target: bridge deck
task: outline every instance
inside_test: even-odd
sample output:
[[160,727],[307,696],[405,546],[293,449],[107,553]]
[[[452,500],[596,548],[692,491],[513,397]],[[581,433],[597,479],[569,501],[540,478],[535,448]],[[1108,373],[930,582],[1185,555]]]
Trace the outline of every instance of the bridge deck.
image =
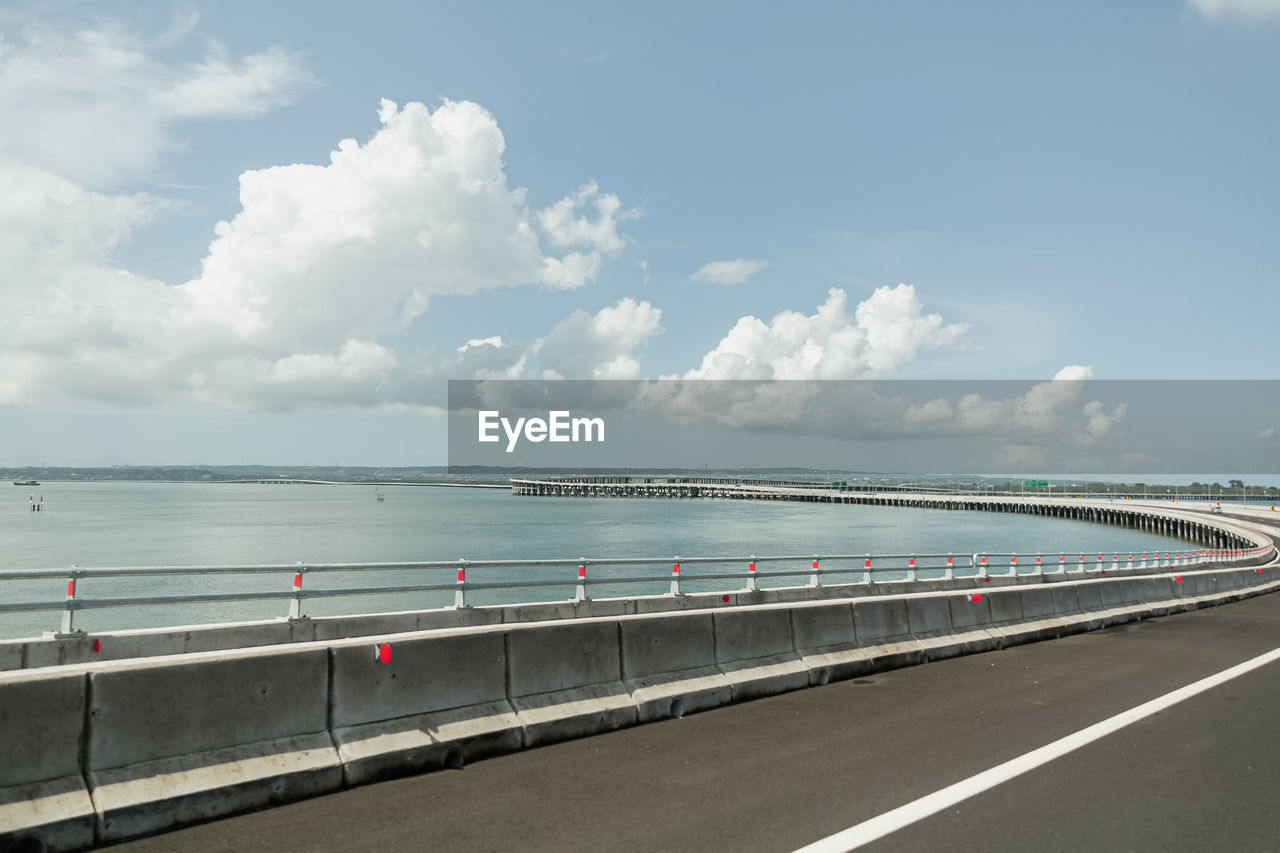
[[[1265,597],[1056,640],[902,669],[479,762],[464,769],[375,784],[122,845],[121,851],[308,850],[417,851],[429,845],[452,849],[789,850],[807,844],[1276,647],[1280,596]],[[1269,727],[1280,692],[1273,663],[881,840],[872,850],[1270,849],[1280,840],[1271,793],[1280,785],[1280,765],[1271,760]]]

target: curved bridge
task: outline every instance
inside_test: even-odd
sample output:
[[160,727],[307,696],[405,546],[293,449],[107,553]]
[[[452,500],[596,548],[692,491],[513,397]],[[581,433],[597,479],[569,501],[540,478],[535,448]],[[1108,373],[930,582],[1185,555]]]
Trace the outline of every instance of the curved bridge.
[[393,632],[155,658],[92,662],[0,673],[0,721],[22,736],[0,738],[0,844],[55,850],[74,850],[401,775],[461,766],[477,759],[909,665],[1013,646],[1252,597],[1280,589],[1280,560],[1262,524],[1252,518],[1210,516],[1169,508],[1035,500],[1020,511],[1079,511],[1111,523],[1164,525],[1187,536],[1216,538],[1235,549],[1233,564],[1109,576],[1042,574],[1000,585],[988,576],[941,581],[923,591],[873,595],[801,588],[767,603],[627,613]]

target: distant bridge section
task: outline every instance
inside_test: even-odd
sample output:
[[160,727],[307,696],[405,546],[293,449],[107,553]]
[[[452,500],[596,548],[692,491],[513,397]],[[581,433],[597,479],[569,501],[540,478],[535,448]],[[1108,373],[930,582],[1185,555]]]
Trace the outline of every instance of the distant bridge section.
[[1200,511],[1179,510],[1174,501],[1167,504],[1120,498],[1105,499],[1062,496],[1055,497],[945,493],[937,490],[870,486],[835,487],[808,483],[764,483],[726,478],[587,476],[544,479],[511,479],[512,494],[520,496],[657,499],[712,499],[807,502],[1019,513],[1111,524],[1148,533],[1178,538],[1216,548],[1244,547],[1253,541]]

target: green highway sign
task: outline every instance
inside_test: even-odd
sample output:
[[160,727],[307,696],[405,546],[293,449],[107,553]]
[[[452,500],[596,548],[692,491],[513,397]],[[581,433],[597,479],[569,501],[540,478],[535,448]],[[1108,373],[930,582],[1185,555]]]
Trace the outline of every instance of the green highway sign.
[[1024,480],[1024,487],[1045,487],[1049,485],[1048,480]]

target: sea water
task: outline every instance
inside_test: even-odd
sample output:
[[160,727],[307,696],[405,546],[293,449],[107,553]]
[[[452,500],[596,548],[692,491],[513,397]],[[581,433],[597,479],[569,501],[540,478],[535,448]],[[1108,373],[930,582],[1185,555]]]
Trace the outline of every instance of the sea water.
[[[682,499],[629,499],[514,497],[508,490],[411,486],[110,482],[49,482],[37,487],[14,487],[0,507],[0,570],[119,566],[164,566],[567,559],[572,566],[468,569],[468,582],[556,581],[556,585],[515,590],[470,590],[468,604],[571,598],[578,559],[636,558],[634,566],[591,568],[590,577],[649,578],[653,580],[590,588],[591,597],[663,593],[668,589],[674,557],[734,557],[729,566],[683,566],[684,591],[742,588],[749,556],[794,555],[800,559],[784,563],[760,562],[758,571],[804,570],[814,554],[956,554],[959,567],[974,553],[1044,553],[1046,563],[1056,564],[1059,552],[1122,555],[1178,549],[1178,541],[1125,528],[1030,515],[830,504]],[[108,608],[76,613],[76,628],[95,630],[276,618],[288,613],[288,600]],[[270,574],[202,575],[83,579],[76,588],[78,598],[160,597],[224,591],[278,591],[291,589],[293,571]],[[407,610],[452,605],[453,590],[313,599],[304,604],[309,615]],[[307,574],[304,590],[455,582],[456,571],[452,569]],[[0,601],[59,601],[65,595],[65,579],[0,581]],[[59,627],[59,612],[0,614],[0,637],[28,636]],[[742,572],[742,581],[696,581],[698,572]],[[760,586],[804,584],[806,578],[760,579]],[[44,499],[41,512],[30,512],[31,498]]]

